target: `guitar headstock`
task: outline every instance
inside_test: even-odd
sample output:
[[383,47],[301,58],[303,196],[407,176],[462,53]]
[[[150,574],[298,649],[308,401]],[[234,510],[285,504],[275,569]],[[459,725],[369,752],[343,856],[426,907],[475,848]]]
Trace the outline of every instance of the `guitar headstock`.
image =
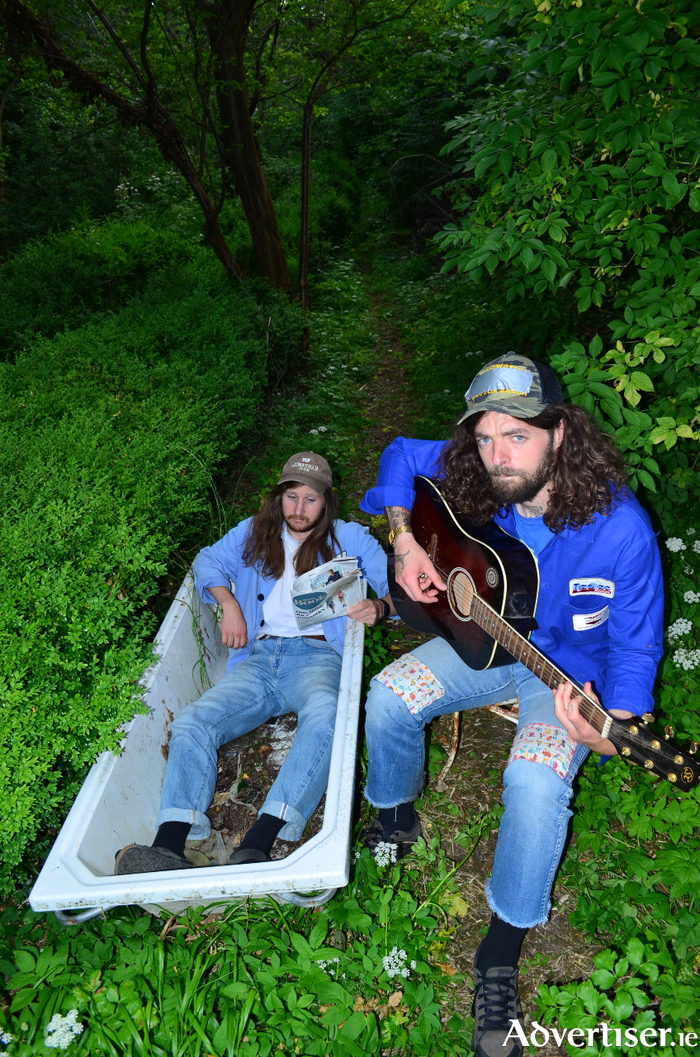
[[653,717],[647,713],[644,717],[634,717],[627,719],[614,719],[607,736],[613,743],[622,757],[667,780],[683,791],[688,791],[696,786],[700,781],[700,765],[694,754],[698,748],[692,741],[688,749],[683,749],[669,739],[673,728],[666,727],[666,733],[662,734],[649,724]]

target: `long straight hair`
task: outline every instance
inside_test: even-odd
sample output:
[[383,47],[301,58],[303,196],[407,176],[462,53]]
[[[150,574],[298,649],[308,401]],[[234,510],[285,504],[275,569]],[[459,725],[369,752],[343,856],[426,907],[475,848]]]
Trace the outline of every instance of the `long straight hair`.
[[[251,566],[261,563],[263,577],[280,580],[284,572],[285,564],[285,552],[281,537],[284,521],[282,506],[282,497],[287,490],[301,487],[303,483],[286,481],[275,486],[251,524],[242,555],[244,564]],[[323,494],[325,505],[319,521],[303,540],[295,555],[294,567],[298,576],[328,561],[341,550],[334,528],[338,510],[338,499],[332,488],[327,488]]]

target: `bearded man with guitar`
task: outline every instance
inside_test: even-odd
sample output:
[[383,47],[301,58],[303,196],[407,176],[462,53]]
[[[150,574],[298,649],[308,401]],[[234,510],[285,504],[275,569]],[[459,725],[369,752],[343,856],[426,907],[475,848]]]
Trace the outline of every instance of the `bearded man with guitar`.
[[[367,703],[368,773],[365,796],[379,811],[364,841],[374,854],[378,845],[393,845],[397,859],[405,855],[421,833],[413,803],[424,783],[424,729],[438,715],[519,699],[518,727],[504,775],[504,807],[487,894],[493,918],[475,958],[474,1048],[478,1057],[519,1057],[523,1047],[513,1023],[522,1017],[517,994],[517,965],[525,932],[548,919],[551,889],[566,837],[574,777],[590,750],[609,757],[618,751],[608,735],[611,723],[625,731],[624,719],[651,712],[653,684],[662,649],[663,592],[659,552],[649,518],[626,486],[621,457],[582,409],[566,403],[551,369],[522,355],[509,353],[480,369],[465,396],[467,408],[448,443],[397,438],[382,454],[377,486],[366,494],[360,507],[373,515],[386,509],[395,556],[394,604],[410,623],[441,635],[388,665],[373,680]],[[484,559],[477,568],[455,554],[455,538],[472,527],[485,534],[485,544],[473,544]],[[513,630],[514,645],[494,632],[498,645],[486,633],[492,622]],[[446,527],[418,524],[430,518],[425,492]],[[487,594],[486,617],[469,608]],[[523,663],[531,641],[535,657]]]

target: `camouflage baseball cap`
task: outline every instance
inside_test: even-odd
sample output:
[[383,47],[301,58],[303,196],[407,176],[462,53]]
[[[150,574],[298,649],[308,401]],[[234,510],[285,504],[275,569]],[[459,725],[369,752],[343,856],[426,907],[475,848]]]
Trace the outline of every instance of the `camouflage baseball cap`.
[[536,417],[549,405],[564,402],[562,390],[551,369],[545,365],[522,355],[509,352],[503,356],[490,361],[476,375],[465,395],[467,411],[457,422],[463,422],[472,415],[486,411],[494,411],[524,419]]
[[286,463],[279,479],[278,484],[289,481],[304,483],[320,494],[332,486],[332,473],[328,462],[321,456],[311,451],[306,451],[293,455]]

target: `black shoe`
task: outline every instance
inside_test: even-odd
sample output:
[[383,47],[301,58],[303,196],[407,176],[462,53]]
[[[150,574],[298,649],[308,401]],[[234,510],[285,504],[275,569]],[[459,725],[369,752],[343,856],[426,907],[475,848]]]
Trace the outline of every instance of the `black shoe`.
[[388,866],[409,854],[413,846],[421,837],[420,822],[416,815],[416,821],[409,831],[395,830],[386,837],[378,818],[374,819],[361,838],[362,847],[368,848],[380,867]]
[[121,849],[115,856],[115,874],[120,875],[196,868],[193,863],[183,856],[179,855],[167,848],[147,846],[132,844]]
[[522,1037],[522,1011],[518,997],[517,984],[518,970],[510,967],[497,967],[489,969],[483,976],[475,966],[475,986],[473,1006],[474,1027],[472,1045],[476,1057],[522,1057],[523,1049],[521,1039],[513,1029],[513,1022],[520,1022]]
[[270,855],[252,846],[247,848],[237,848],[231,855],[228,860],[228,865],[237,865],[259,863],[270,862]]

